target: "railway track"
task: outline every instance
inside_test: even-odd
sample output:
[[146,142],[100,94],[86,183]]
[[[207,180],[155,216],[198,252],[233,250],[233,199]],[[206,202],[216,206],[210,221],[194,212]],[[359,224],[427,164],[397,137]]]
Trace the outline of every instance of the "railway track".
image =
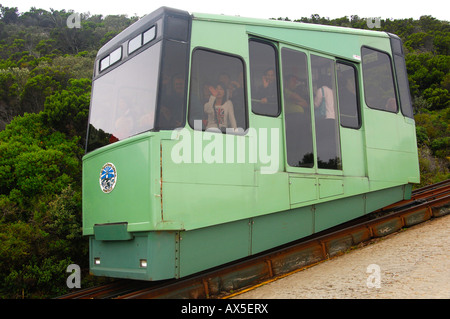
[[410,200],[401,201],[356,220],[273,250],[182,279],[157,282],[149,282],[129,280],[118,280],[106,285],[81,290],[56,298],[60,299],[126,299],[187,298],[191,299],[226,298],[233,296],[234,292],[265,282],[277,279],[306,268],[343,253],[355,246],[373,239],[391,234],[405,227],[409,227],[433,218],[445,215],[450,212],[450,179],[443,182],[415,190]]

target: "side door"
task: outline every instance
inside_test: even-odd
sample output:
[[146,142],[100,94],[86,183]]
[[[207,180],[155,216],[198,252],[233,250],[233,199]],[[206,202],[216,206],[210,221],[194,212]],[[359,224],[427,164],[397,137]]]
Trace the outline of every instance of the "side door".
[[318,199],[318,183],[316,173],[316,161],[313,116],[311,106],[310,70],[308,53],[300,49],[284,45],[281,48],[281,76],[282,96],[284,111],[284,126],[286,170],[289,174],[290,200],[291,205],[301,204],[305,202],[313,201]]

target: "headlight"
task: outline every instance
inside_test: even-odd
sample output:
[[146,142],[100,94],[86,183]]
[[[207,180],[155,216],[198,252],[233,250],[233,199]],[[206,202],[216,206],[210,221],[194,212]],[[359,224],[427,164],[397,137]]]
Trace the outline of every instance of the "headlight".
[[147,268],[147,260],[145,259],[140,259],[140,267],[143,268]]

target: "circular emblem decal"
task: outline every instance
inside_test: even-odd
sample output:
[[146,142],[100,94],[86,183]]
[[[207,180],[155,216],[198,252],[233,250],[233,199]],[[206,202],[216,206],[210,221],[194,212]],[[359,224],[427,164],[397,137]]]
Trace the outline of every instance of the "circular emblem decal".
[[117,172],[115,166],[111,163],[106,163],[102,168],[100,174],[100,180],[99,178],[101,190],[105,193],[110,193],[114,188],[116,184],[117,180]]

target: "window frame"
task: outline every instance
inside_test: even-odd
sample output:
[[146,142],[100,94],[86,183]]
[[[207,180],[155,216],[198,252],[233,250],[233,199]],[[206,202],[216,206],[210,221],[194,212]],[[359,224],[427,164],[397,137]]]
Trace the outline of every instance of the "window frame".
[[[157,26],[156,24],[152,25],[152,26],[130,38],[127,42],[127,54],[129,55],[133,55],[143,47],[155,40],[157,36]],[[144,34],[145,34],[151,30],[154,30],[154,34],[152,38],[144,43]],[[130,50],[130,43],[139,38],[140,42],[138,46],[137,46],[132,50]]]
[[337,69],[337,64],[341,64],[346,65],[352,68],[354,72],[355,78],[355,91],[357,108],[358,126],[356,127],[351,126],[343,125],[340,116],[341,118],[341,107],[339,101],[339,90],[340,92],[338,77],[338,73],[336,68],[336,76],[338,92],[337,100],[339,112],[339,118],[340,126],[346,128],[358,130],[361,129],[362,125],[361,106],[361,102],[359,74],[357,66],[353,63],[352,62],[336,58],[336,67]]
[[[371,109],[395,114],[398,114],[400,107],[396,86],[396,80],[394,71],[394,67],[393,63],[392,58],[389,52],[385,51],[365,45],[361,46],[361,57],[362,77],[363,81],[362,85],[364,94],[364,101],[367,106]],[[390,71],[392,81],[393,89],[397,107],[395,111],[391,111],[386,109],[378,108],[371,106],[370,105],[367,101],[367,97],[365,89],[366,78],[365,80],[364,75],[364,57],[363,52],[362,52],[364,48],[384,54],[388,57],[390,66],[391,72]]]
[[[118,130],[108,125],[96,125],[98,118],[104,118],[106,123],[114,123],[121,118],[130,118],[136,123],[140,117],[136,116],[131,113],[125,116],[117,115],[119,112],[119,101],[123,99],[130,104],[129,96],[134,96],[134,105],[139,106],[134,114],[147,115],[156,114],[157,106],[157,99],[159,80],[158,72],[144,72],[145,76],[144,81],[139,83],[145,83],[146,87],[140,87],[134,82],[136,78],[135,73],[142,69],[142,60],[156,61],[154,67],[160,68],[161,52],[161,47],[162,43],[158,43],[154,46],[150,46],[136,59],[130,59],[121,64],[109,71],[94,79],[92,85],[91,101],[87,126],[88,126],[85,151],[87,153],[103,147],[141,134],[145,132],[154,130],[156,123],[155,119],[151,125],[143,124],[135,124],[140,129],[130,129],[127,134],[117,135]],[[140,98],[144,95],[138,92],[151,92],[150,96],[154,96],[154,99]],[[120,88],[132,89],[133,94],[126,93],[122,95]],[[107,137],[107,143],[96,137],[100,131],[104,132],[99,134]],[[141,112],[147,109],[151,112]],[[107,95],[106,103],[103,101]],[[106,112],[109,114],[103,116]]]
[[[286,54],[302,54],[304,55],[307,78],[306,80],[308,96],[308,122],[310,131],[308,131],[308,136],[303,136],[308,138],[308,147],[311,146],[312,153],[303,153],[303,159],[307,155],[312,156],[312,161],[302,165],[295,166],[290,163],[292,159],[289,154],[289,147],[295,147],[295,145],[289,146],[287,136],[293,133],[286,131],[288,127],[286,113],[286,107],[284,89],[283,90],[280,97],[283,102],[283,112],[284,116],[282,120],[283,122],[284,147],[285,163],[287,172],[316,172],[318,166],[317,163],[317,150],[315,136],[314,109],[312,108],[313,102],[313,92],[312,83],[311,64],[310,57],[311,51],[306,49],[295,46],[282,44],[279,51],[280,57],[280,67],[282,79],[284,82],[284,77],[289,74],[284,74],[284,62],[285,64],[284,52],[289,52]],[[283,88],[285,84],[283,81]],[[298,134],[298,131],[294,132]]]
[[[242,132],[238,126],[238,130],[234,132],[228,131],[222,131],[221,134],[238,135],[247,135],[249,127],[248,100],[247,102],[247,78],[246,74],[247,68],[244,58],[239,55],[231,53],[224,51],[217,50],[206,47],[199,46],[194,48],[191,52],[190,56],[189,77],[189,84],[187,100],[187,122],[189,126],[192,130],[202,132],[206,132],[207,130],[202,127],[202,130],[196,130],[192,124],[190,119],[192,110],[191,101],[192,87],[194,72],[192,72],[194,56],[197,51],[203,51],[229,57],[238,59],[242,63],[243,81],[243,88],[242,88],[244,95],[243,94],[244,106],[244,117],[245,128],[240,128],[244,130]],[[220,133],[217,131],[209,131],[207,132],[214,133]]]
[[[311,100],[314,127],[313,128],[314,133],[313,138],[314,138],[315,166],[318,170],[330,172],[330,171],[339,172],[338,174],[342,174],[343,170],[342,145],[342,142],[340,130],[340,112],[338,98],[337,67],[336,69],[337,61],[336,56],[323,54],[309,49],[309,63],[311,90],[312,91]],[[319,79],[314,78],[314,67],[313,57],[318,58],[326,59],[333,63],[333,67],[329,69],[335,73],[329,78],[334,82],[335,88],[334,92],[335,106],[335,118],[334,120],[338,122],[334,126],[334,137],[337,137],[335,149],[338,156],[334,157],[337,158],[336,167],[324,167],[324,162],[320,163],[319,161],[320,157],[323,153],[324,149],[329,149],[329,147],[324,148],[323,146],[329,140],[323,137],[323,133],[324,131],[322,125],[319,125],[323,120],[318,119],[317,114],[318,110],[314,104],[314,99],[315,95],[314,88],[316,81],[320,83]]]
[[[410,90],[406,64],[404,51],[403,48],[403,44],[400,38],[397,36],[389,33],[391,47],[393,58],[394,71],[396,76],[395,80],[398,93],[398,99],[400,103],[399,108],[404,116],[409,118],[414,119],[414,112]],[[405,88],[400,87],[400,83],[399,78],[401,77],[405,80],[406,84]],[[406,89],[406,96],[403,97],[402,90]],[[401,66],[396,60],[397,57],[401,59]],[[405,106],[404,102],[405,102],[410,106]],[[408,100],[404,101],[404,97]],[[404,110],[408,107],[408,110]]]
[[[98,65],[99,70],[98,68],[99,73],[103,73],[107,70],[108,70],[122,60],[124,56],[123,53],[123,48],[124,47],[120,46],[118,47],[117,47],[113,50],[107,55],[100,59]],[[111,61],[111,57],[112,55],[118,53],[116,52],[120,51],[120,55],[115,61],[114,59],[112,63]],[[107,62],[108,64],[107,65],[103,65],[104,61],[106,62],[106,60],[108,60]]]
[[253,93],[252,90],[252,71],[250,51],[250,42],[256,42],[270,46],[274,51],[274,61],[276,76],[277,103],[278,105],[277,109],[277,113],[273,115],[271,114],[258,113],[253,110],[253,103],[251,103],[251,112],[256,115],[261,116],[265,116],[274,118],[278,118],[281,114],[282,110],[281,99],[282,90],[280,88],[281,84],[280,77],[280,55],[281,49],[274,43],[270,41],[263,39],[255,37],[250,37],[248,41],[249,49],[248,48],[249,56],[249,61],[250,83],[250,87],[248,90],[251,98]]

